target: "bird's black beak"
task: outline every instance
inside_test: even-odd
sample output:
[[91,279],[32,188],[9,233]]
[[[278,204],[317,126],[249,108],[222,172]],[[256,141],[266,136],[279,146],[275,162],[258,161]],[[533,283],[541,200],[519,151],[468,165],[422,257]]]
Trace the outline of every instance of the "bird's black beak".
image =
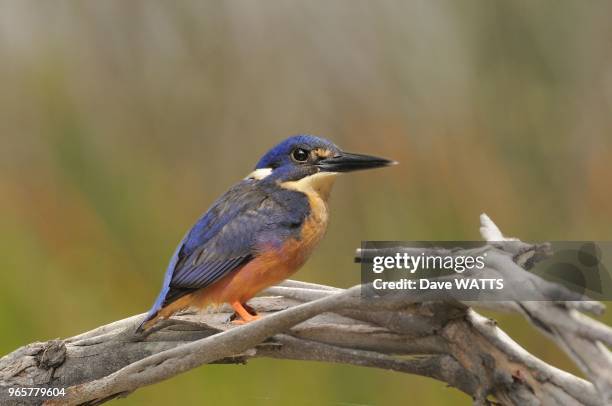
[[323,172],[348,172],[352,171],[370,169],[388,166],[397,164],[397,162],[383,158],[372,156],[344,152],[340,152],[338,155],[328,158],[326,158],[318,162],[317,165]]

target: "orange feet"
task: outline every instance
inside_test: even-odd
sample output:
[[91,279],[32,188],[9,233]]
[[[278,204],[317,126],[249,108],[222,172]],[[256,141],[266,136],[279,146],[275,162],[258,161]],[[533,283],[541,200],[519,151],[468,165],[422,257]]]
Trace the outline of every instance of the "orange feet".
[[260,319],[262,317],[256,314],[252,314],[244,307],[246,306],[249,310],[253,311],[248,305],[244,305],[239,302],[234,302],[230,304],[234,310],[241,319],[232,319],[232,323],[237,324],[243,324]]

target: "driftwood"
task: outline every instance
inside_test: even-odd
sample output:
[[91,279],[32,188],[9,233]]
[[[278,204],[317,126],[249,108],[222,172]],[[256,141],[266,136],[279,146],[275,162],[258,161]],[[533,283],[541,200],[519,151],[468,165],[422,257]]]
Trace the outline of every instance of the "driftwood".
[[[388,295],[376,300],[366,300],[361,295],[363,285],[345,289],[294,281],[287,281],[281,285],[268,289],[263,297],[256,298],[249,303],[264,316],[261,320],[237,327],[229,323],[230,309],[223,307],[216,312],[203,315],[184,314],[163,322],[148,337],[137,337],[132,333],[143,315],[133,316],[67,339],[33,343],[20,348],[0,359],[0,404],[98,404],[116,397],[126,396],[140,387],[156,383],[207,363],[244,363],[254,357],[324,361],[386,369],[435,378],[472,396],[475,404],[487,404],[492,400],[507,405],[575,405],[606,405],[612,403],[612,357],[607,347],[612,345],[612,329],[583,313],[601,314],[604,309],[601,303],[587,300],[573,301],[545,301],[463,302],[450,298],[444,301],[416,301],[403,295]],[[519,313],[531,322],[533,326],[565,351],[583,371],[588,380],[582,379],[548,364],[526,351],[497,326],[494,320],[479,315],[472,307]],[[508,278],[524,271],[525,262],[536,257],[542,247],[529,245],[513,239],[505,239],[497,226],[484,214],[481,218],[481,234],[488,244],[491,271]],[[66,388],[66,395],[54,398],[8,397],[8,386],[16,387],[51,386]],[[529,281],[545,296],[549,290],[548,282],[536,278]],[[503,240],[514,242],[500,247],[493,242]]]

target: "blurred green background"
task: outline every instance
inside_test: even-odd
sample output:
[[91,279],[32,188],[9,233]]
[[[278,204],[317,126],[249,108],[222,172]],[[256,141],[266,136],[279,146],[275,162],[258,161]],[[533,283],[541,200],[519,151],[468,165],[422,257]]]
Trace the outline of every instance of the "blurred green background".
[[[561,1],[265,1],[176,1],[55,1],[41,2],[0,0],[0,327],[0,354],[4,354],[27,342],[68,336],[147,310],[157,293],[167,261],[184,232],[220,193],[251,171],[259,156],[283,137],[304,132],[326,136],[347,150],[387,156],[402,162],[399,167],[342,177],[337,183],[331,203],[332,220],[327,237],[296,279],[347,287],[359,282],[359,269],[351,260],[361,240],[478,239],[478,214],[486,211],[506,233],[528,240],[611,239],[612,148],[612,2]],[[205,366],[164,383],[143,389],[116,404],[159,405],[168,403],[349,405],[446,403],[471,404],[469,397],[430,379],[355,367],[261,359],[244,366]],[[570,361],[517,317],[500,316],[500,323],[523,345],[547,361],[576,372]]]

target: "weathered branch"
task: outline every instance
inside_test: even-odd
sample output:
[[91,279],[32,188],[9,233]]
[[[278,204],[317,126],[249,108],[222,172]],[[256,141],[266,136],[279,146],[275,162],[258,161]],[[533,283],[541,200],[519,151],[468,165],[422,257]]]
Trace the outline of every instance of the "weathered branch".
[[[362,285],[347,290],[296,281],[287,281],[281,285],[268,289],[265,297],[256,298],[249,304],[266,316],[259,321],[240,326],[228,324],[231,309],[223,307],[218,312],[201,315],[182,315],[169,320],[147,338],[134,336],[133,331],[143,314],[121,320],[68,339],[29,344],[0,359],[0,386],[29,387],[39,385],[67,387],[66,396],[47,400],[45,404],[97,404],[118,396],[124,396],[143,386],[153,384],[207,363],[243,363],[254,357],[324,361],[379,368],[426,376],[445,382],[473,397],[476,404],[485,404],[490,395],[503,404],[513,405],[536,404],[609,404],[612,400],[612,360],[606,345],[612,345],[612,329],[586,316],[580,312],[602,313],[603,305],[592,301],[547,301],[463,302],[450,298],[442,302],[420,297],[401,295],[387,295],[376,300],[366,300],[361,297]],[[589,379],[584,380],[545,363],[519,346],[491,320],[479,315],[471,306],[519,313],[568,353]],[[540,255],[545,247],[526,244],[514,239],[505,239],[493,222],[483,215],[481,233],[490,244],[486,247],[493,257],[485,271],[510,278],[526,273],[535,292],[545,299],[551,285],[522,269]],[[38,404],[42,398],[0,398],[0,403]],[[500,247],[493,242],[512,241]]]

